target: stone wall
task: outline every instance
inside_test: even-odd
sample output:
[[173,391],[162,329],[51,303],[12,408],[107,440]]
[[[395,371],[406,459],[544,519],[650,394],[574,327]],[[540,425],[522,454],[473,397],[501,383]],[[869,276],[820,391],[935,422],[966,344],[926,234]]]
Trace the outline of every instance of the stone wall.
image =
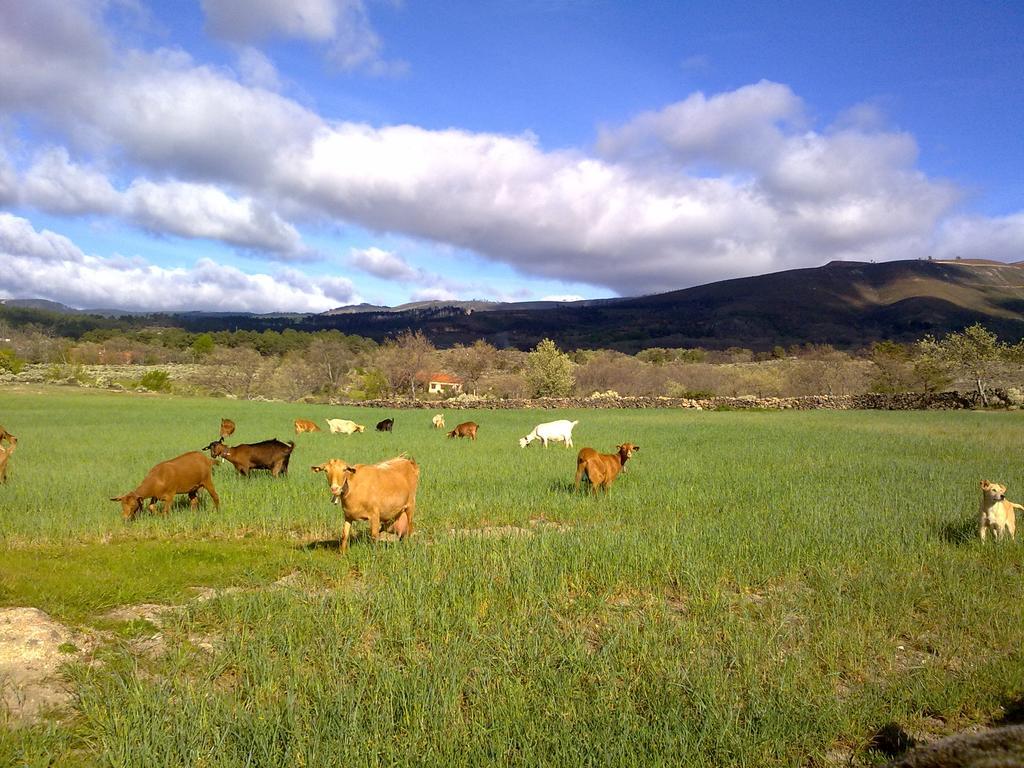
[[[624,397],[608,392],[586,397],[494,400],[464,395],[449,399],[411,401],[404,398],[391,398],[367,401],[329,400],[332,405],[394,409],[456,410],[469,409],[527,409],[554,410],[577,409],[636,409],[669,408],[705,410],[752,409],[787,410],[808,410],[821,409],[844,410],[858,409],[883,410],[972,409],[982,405],[976,392],[944,392],[940,393],[922,393],[835,395],[822,395],[798,397],[715,397],[700,399],[661,397]],[[57,384],[119,390],[133,387],[125,383],[136,381],[149,370],[166,370],[175,381],[187,381],[201,366],[176,364],[151,366],[65,366],[31,365],[18,375],[0,371],[0,384]],[[1021,391],[994,389],[989,392],[989,406],[1015,408],[1023,404]],[[318,398],[306,398],[303,402],[323,402]]]
[[[701,399],[650,397],[549,398],[494,400],[469,397],[430,401],[412,401],[397,398],[366,401],[330,401],[348,407],[370,407],[388,409],[460,410],[465,409],[544,409],[553,410],[576,409],[630,409],[675,408],[701,410],[758,409],[781,410],[811,410],[820,409],[847,410],[860,409],[883,410],[969,409],[981,406],[977,393],[967,392],[945,392],[928,394],[916,393],[842,395],[834,396],[824,395],[786,398],[745,396],[741,397],[716,397]],[[995,389],[990,395],[990,405],[1016,407],[1004,392]]]

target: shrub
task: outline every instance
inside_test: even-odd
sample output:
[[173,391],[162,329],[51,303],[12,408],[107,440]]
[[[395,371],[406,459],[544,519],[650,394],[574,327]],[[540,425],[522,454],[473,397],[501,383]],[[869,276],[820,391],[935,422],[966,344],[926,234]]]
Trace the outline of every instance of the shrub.
[[170,375],[165,371],[160,370],[147,371],[140,379],[138,384],[149,391],[162,392],[171,391]]
[[8,371],[12,373],[17,374],[23,370],[25,363],[22,359],[18,357],[13,349],[9,348],[0,348],[0,370]]

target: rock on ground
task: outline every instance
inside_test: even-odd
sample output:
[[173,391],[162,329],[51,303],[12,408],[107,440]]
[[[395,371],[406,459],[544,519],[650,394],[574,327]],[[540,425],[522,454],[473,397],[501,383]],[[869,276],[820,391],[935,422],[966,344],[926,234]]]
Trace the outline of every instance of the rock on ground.
[[4,709],[10,724],[18,725],[31,723],[47,710],[63,706],[70,700],[71,694],[59,677],[59,666],[69,660],[69,655],[61,649],[62,644],[73,643],[74,633],[61,624],[52,620],[47,614],[35,608],[16,607],[0,609],[0,697],[2,701],[0,721],[4,718]]

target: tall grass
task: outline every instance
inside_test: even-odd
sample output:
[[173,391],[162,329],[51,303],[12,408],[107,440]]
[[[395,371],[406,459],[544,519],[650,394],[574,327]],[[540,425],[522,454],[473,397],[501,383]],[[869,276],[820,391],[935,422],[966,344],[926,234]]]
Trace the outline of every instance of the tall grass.
[[[478,441],[450,440],[429,426],[431,411],[383,412],[322,406],[105,395],[58,390],[43,396],[0,391],[0,421],[21,439],[8,486],[0,488],[0,601],[41,606],[65,621],[91,626],[110,603],[156,601],[185,603],[163,630],[167,651],[152,658],[126,643],[108,643],[101,666],[68,669],[79,699],[71,720],[0,737],[0,754],[27,761],[47,752],[65,761],[120,765],[322,765],[341,764],[808,765],[838,753],[869,761],[868,740],[885,723],[934,732],[991,720],[1024,696],[1021,546],[978,544],[973,528],[980,478],[1004,480],[1024,498],[1018,413],[720,413],[668,411],[448,412],[449,423],[470,418],[481,425]],[[238,422],[237,443],[277,436],[297,442],[288,478],[238,477],[228,465],[215,472],[222,510],[180,508],[126,525],[110,497],[131,489],[154,463],[210,442],[223,415]],[[406,451],[422,465],[416,536],[406,544],[372,546],[364,535],[344,557],[334,549],[341,522],[322,478],[308,468],[333,456],[367,463]],[[571,492],[575,450],[516,445],[535,423],[561,417],[579,419],[575,442],[609,451],[626,439],[642,447],[605,499]],[[288,435],[293,418],[349,417],[372,428],[364,435]],[[244,586],[210,601],[188,601],[189,585]],[[396,418],[394,434],[373,434],[372,425],[387,414]],[[280,576],[295,571],[285,587],[267,587]]]

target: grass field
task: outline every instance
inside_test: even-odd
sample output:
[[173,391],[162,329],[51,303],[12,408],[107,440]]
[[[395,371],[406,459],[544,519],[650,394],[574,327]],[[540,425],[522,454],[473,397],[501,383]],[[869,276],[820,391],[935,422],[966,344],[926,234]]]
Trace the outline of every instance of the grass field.
[[[446,411],[449,428],[464,418],[481,424],[478,442],[447,440],[429,424],[433,411],[384,412],[323,406],[134,396],[59,389],[34,392],[0,389],[0,423],[20,438],[7,486],[0,486],[0,604],[35,607],[98,638],[96,649],[64,667],[76,695],[71,710],[27,728],[0,729],[0,764],[214,766],[417,765],[618,765],[799,766],[879,762],[871,737],[892,722],[912,734],[943,734],[1024,709],[1024,545],[976,541],[977,484],[982,477],[1006,482],[1010,498],[1024,501],[1023,434],[1020,413],[936,412]],[[297,441],[288,478],[238,477],[227,464],[213,474],[223,505],[217,514],[209,502],[125,524],[112,497],[133,489],[151,465],[214,440],[221,416],[237,421],[236,443],[275,437]],[[405,451],[422,466],[415,537],[408,543],[374,545],[363,534],[343,556],[335,548],[342,521],[322,478],[308,468],[331,457],[368,463]],[[579,419],[575,442],[609,451],[627,439],[642,447],[605,499],[571,493],[575,451],[516,444],[537,422],[563,417]],[[112,621],[109,610],[144,603],[177,604],[161,623],[157,647],[139,641],[158,631],[150,621]],[[291,434],[292,419],[352,418],[371,430],[363,435]],[[374,434],[371,426],[387,414],[396,417],[394,434]],[[218,588],[212,599],[198,600],[196,587]]]

